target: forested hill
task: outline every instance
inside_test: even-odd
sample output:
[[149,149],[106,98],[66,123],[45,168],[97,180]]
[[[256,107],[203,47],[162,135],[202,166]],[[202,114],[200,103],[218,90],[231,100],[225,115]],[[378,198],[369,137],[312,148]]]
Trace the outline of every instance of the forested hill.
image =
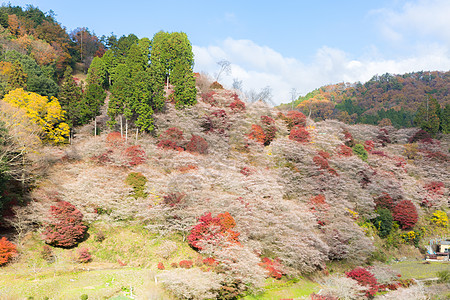
[[306,113],[311,113],[311,117],[320,120],[328,118],[334,118],[349,123],[356,123],[377,124],[383,120],[384,125],[389,125],[390,121],[395,127],[409,127],[421,124],[414,124],[414,118],[420,107],[428,105],[429,110],[432,102],[436,100],[442,111],[441,117],[449,118],[450,102],[450,72],[425,72],[421,71],[402,75],[394,75],[387,73],[380,76],[376,75],[366,83],[342,83],[324,86],[313,91],[291,103],[280,106],[289,107],[296,106]]

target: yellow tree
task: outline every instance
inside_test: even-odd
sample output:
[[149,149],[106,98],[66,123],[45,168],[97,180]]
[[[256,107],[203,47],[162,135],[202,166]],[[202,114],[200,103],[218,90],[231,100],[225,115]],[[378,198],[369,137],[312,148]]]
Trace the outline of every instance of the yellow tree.
[[20,88],[11,91],[5,95],[4,100],[5,102],[24,110],[29,119],[40,127],[44,133],[42,137],[44,141],[45,141],[57,144],[65,142],[69,134],[69,126],[65,121],[65,116],[64,118],[65,111],[61,109],[58,99],[54,97],[50,97],[48,98],[32,92],[27,92]]

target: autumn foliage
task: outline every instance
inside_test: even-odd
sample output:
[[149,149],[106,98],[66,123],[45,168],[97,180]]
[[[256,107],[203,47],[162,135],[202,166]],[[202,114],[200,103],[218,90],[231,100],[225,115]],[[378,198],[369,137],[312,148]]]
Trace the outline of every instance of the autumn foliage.
[[47,224],[43,233],[43,237],[46,243],[53,246],[68,248],[75,246],[84,236],[87,228],[83,223],[83,214],[73,205],[64,201],[58,201],[56,206],[51,206],[50,215],[51,213],[51,222]]
[[418,219],[418,214],[416,208],[413,203],[409,200],[403,200],[396,204],[396,205],[393,209],[393,215],[394,221],[398,222],[402,229],[409,229],[411,228],[417,223]]
[[270,258],[266,257],[265,256],[260,264],[260,266],[261,266],[268,271],[268,275],[273,278],[277,279],[281,279],[281,277],[285,274],[283,270],[282,269],[283,267],[280,262],[279,259],[275,259],[271,260]]
[[186,146],[186,149],[188,152],[202,154],[207,154],[208,152],[208,144],[205,139],[201,137],[193,134],[189,142]]
[[190,233],[187,238],[190,245],[195,249],[202,250],[201,242],[205,241],[218,239],[220,237],[225,237],[228,242],[235,243],[239,243],[238,241],[239,233],[232,230],[236,224],[234,218],[227,212],[219,214],[215,217],[212,217],[211,213],[207,213],[200,217],[196,225],[191,229]]
[[303,127],[299,125],[295,125],[291,130],[290,134],[289,135],[289,139],[302,143],[306,143],[310,141],[310,135],[308,131]]
[[360,267],[358,267],[349,272],[346,272],[347,277],[351,278],[357,281],[360,285],[365,286],[369,288],[366,293],[366,296],[371,297],[375,295],[378,290],[378,284],[377,280],[374,275],[364,268]]
[[8,241],[6,237],[2,237],[0,240],[0,266],[5,264],[12,258],[17,255],[17,250],[16,245],[9,241]]
[[289,111],[284,118],[285,122],[286,122],[289,129],[291,129],[297,126],[305,127],[306,125],[306,116],[302,113],[298,111]]

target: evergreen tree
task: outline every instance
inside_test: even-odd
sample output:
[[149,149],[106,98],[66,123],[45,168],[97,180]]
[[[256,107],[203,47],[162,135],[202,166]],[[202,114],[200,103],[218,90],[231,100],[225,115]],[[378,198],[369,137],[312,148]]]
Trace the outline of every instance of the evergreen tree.
[[440,112],[440,106],[436,99],[431,97],[425,102],[421,103],[417,111],[415,116],[414,121],[415,126],[419,127],[428,132],[433,136],[439,131],[440,119],[439,120]]
[[186,34],[182,32],[167,33],[162,31],[155,34],[152,41],[151,60],[151,68],[160,68],[156,73],[163,75],[167,85],[172,84],[175,88],[175,100],[177,107],[195,104],[196,96],[195,80],[192,75],[192,70],[194,62],[192,48]]
[[100,109],[103,104],[106,97],[106,93],[102,87],[97,84],[90,84],[86,86],[86,90],[83,95],[80,105],[80,123],[85,124],[92,120],[92,119],[100,114]]
[[441,118],[441,122],[442,132],[448,134],[450,134],[450,104],[446,104],[445,108],[442,111]]
[[66,111],[67,120],[70,126],[72,127],[80,124],[81,110],[80,103],[82,95],[81,87],[77,85],[72,76],[72,68],[68,65],[64,74],[64,78],[62,83],[58,97],[62,109]]

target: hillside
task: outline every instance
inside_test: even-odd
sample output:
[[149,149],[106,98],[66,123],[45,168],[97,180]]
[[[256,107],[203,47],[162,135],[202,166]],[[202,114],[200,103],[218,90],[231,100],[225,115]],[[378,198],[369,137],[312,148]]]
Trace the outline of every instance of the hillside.
[[[60,201],[71,202],[83,215],[89,237],[72,250],[51,250],[59,255],[56,266],[76,266],[70,259],[78,248],[88,247],[93,259],[83,269],[128,266],[152,270],[168,290],[181,296],[188,291],[199,298],[220,294],[257,292],[264,284],[265,271],[260,262],[263,257],[276,260],[277,272],[290,278],[324,269],[329,262],[343,261],[349,266],[363,264],[368,260],[402,257],[411,252],[415,244],[421,248],[427,244],[429,238],[448,233],[448,227],[442,227],[429,217],[436,211],[448,211],[449,160],[447,156],[450,140],[420,140],[410,145],[419,129],[382,128],[366,125],[348,125],[335,121],[315,122],[298,114],[283,115],[261,103],[247,104],[236,110],[237,95],[225,90],[215,90],[210,93],[214,106],[201,100],[193,107],[177,110],[168,102],[165,112],[155,114],[156,136],[129,134],[128,140],[116,133],[107,131],[96,137],[85,135],[74,139],[71,145],[60,148],[51,147],[42,150],[40,161],[48,165],[44,176],[37,180],[27,206],[15,208],[16,216],[10,220],[21,232],[24,246],[29,239],[37,239],[33,244],[34,249],[20,248],[18,261],[7,266],[5,270],[19,275],[25,270],[14,266],[26,264],[27,256],[32,254],[42,270],[53,267],[38,256],[45,242],[34,232],[49,222],[50,208]],[[387,197],[395,204],[411,201],[418,213],[418,221],[401,221],[382,240],[377,225],[370,221],[376,216],[378,202]],[[223,217],[228,220],[226,229],[211,227],[194,239],[192,235],[194,226],[211,226]],[[258,137],[258,125],[266,134],[271,130],[276,133],[266,147]],[[184,260],[199,261],[193,269],[173,268],[172,264]],[[130,174],[138,174],[144,178],[139,188],[129,182]],[[141,299],[147,290],[139,285],[134,293]],[[208,256],[218,267],[206,267]],[[196,281],[201,280],[202,289],[194,290],[192,284],[201,284]],[[100,231],[104,234],[104,242],[96,240]],[[22,297],[34,294],[29,290],[26,294],[14,291]],[[157,263],[164,265],[165,270],[158,270]],[[301,130],[302,134],[294,136],[295,130]],[[82,132],[93,132],[87,126]],[[411,231],[418,237],[411,240]],[[207,277],[199,271],[208,272]]]
[[345,83],[329,85],[317,89],[298,99],[292,103],[281,105],[282,108],[297,107],[306,114],[311,113],[311,117],[318,120],[323,120],[329,118],[338,119],[346,123],[362,123],[376,125],[384,119],[389,119],[391,124],[398,128],[403,127],[412,127],[414,123],[414,118],[420,106],[427,103],[431,98],[438,102],[442,110],[446,107],[445,117],[449,119],[450,101],[450,72],[443,72],[434,71],[430,72],[419,72],[400,75],[385,74],[380,76],[377,75],[365,83]]
[[[113,35],[99,39],[83,27],[69,34],[52,16],[30,6],[25,9],[9,5],[0,7],[2,54],[0,68],[0,298],[13,299],[313,299],[444,299],[450,295],[448,262],[421,263],[427,251],[440,252],[429,248],[430,240],[440,242],[450,239],[449,215],[450,181],[450,136],[445,129],[445,110],[437,112],[437,107],[448,103],[446,73],[433,73],[426,78],[415,74],[377,77],[363,85],[338,85],[321,88],[300,99],[297,108],[283,110],[271,107],[261,101],[249,103],[235,91],[225,89],[206,75],[193,74],[194,58],[190,41],[185,33],[159,31],[151,39],[130,34],[119,38]],[[424,99],[431,102],[424,130],[402,122],[420,114]],[[375,113],[380,117],[393,119],[376,125],[359,124]],[[429,286],[415,282],[436,278]]]

